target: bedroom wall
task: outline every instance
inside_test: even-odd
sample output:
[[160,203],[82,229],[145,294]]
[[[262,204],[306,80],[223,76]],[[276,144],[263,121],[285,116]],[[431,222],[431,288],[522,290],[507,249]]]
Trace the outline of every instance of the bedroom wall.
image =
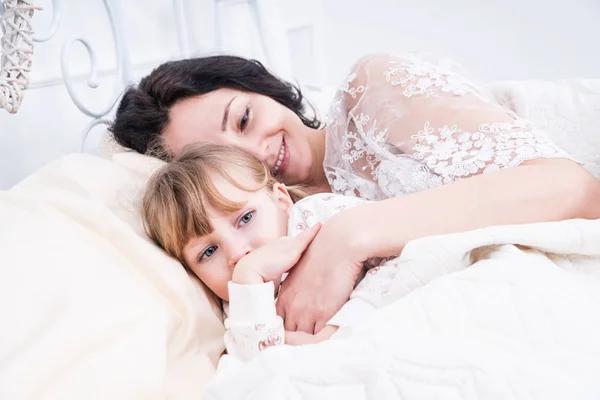
[[[271,67],[286,76],[294,76],[306,86],[310,96],[323,106],[328,101],[332,88],[337,86],[352,62],[362,54],[369,52],[419,50],[445,55],[459,60],[483,80],[540,78],[549,79],[577,76],[600,78],[600,54],[595,38],[600,37],[600,3],[596,0],[577,0],[550,2],[543,0],[506,0],[480,3],[473,0],[256,0],[267,9],[272,30],[266,39],[271,47]],[[78,92],[87,105],[96,110],[111,102],[116,61],[109,21],[102,0],[62,0],[62,25],[52,41],[36,45],[31,87],[18,114],[12,116],[0,110],[0,189],[6,189],[51,160],[80,149],[84,128],[91,118],[82,114],[73,104],[61,82],[60,59],[61,48],[66,39],[76,34],[89,39],[96,50],[100,72],[98,89],[90,89],[86,84],[89,60],[81,46],[75,46],[69,66],[76,79]],[[129,56],[136,80],[162,61],[179,57],[183,54],[179,49],[172,0],[128,0],[114,2],[122,9]],[[265,58],[243,0],[219,0],[220,10],[226,16],[224,46],[242,54]],[[184,12],[190,37],[187,54],[198,54],[215,47],[215,4],[213,0],[184,0]],[[43,30],[51,18],[51,0],[37,0],[49,12],[39,12],[34,19],[36,29]],[[96,127],[84,145],[86,151],[94,153],[104,128]],[[276,35],[282,28],[287,30],[286,35]],[[312,89],[325,88],[322,92]]]
[[[468,0],[372,0],[366,1],[328,0],[311,2],[311,6],[321,14],[322,24],[320,46],[326,49],[323,66],[326,70],[325,82],[338,82],[355,59],[365,53],[377,51],[407,51],[416,50],[447,56],[460,62],[482,80],[553,79],[572,77],[600,78],[600,48],[597,43],[600,36],[600,0],[549,0],[504,0],[490,1]],[[307,7],[300,9],[289,7],[297,19],[299,14],[313,12]]]

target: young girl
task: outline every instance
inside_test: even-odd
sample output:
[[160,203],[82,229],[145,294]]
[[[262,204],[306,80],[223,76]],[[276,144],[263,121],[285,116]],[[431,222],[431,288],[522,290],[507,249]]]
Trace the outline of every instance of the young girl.
[[294,266],[319,230],[321,224],[338,212],[366,202],[358,198],[329,194],[321,194],[304,197],[300,189],[286,187],[274,179],[266,165],[258,159],[233,147],[211,144],[187,146],[179,157],[156,172],[149,181],[142,203],[142,214],[146,231],[151,238],[170,255],[178,259],[190,270],[219,298],[224,301],[227,353],[244,362],[266,348],[285,344],[314,343],[329,338],[340,328],[346,329],[369,316],[381,300],[395,273],[396,264],[393,259],[383,262],[372,260],[364,263],[367,273],[352,293],[351,298],[328,323],[327,327],[314,335],[301,332],[285,332],[282,318],[275,312],[275,300],[279,286],[287,271]]

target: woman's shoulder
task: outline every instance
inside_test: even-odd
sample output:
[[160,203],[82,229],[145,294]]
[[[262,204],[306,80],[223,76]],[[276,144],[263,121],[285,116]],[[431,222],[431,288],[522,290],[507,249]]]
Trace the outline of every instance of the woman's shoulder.
[[431,57],[425,54],[414,52],[397,53],[389,52],[375,52],[373,53],[366,53],[355,60],[350,69],[350,74],[363,74],[372,71],[379,71],[384,72],[399,65],[406,66],[424,63],[436,63],[438,60]]
[[408,73],[412,75],[424,75],[433,73],[437,76],[462,71],[461,65],[455,61],[445,57],[436,57],[428,53],[410,52],[397,53],[391,52],[378,52],[364,54],[353,63],[348,74],[354,78],[366,77],[376,74],[380,77],[385,77],[389,81],[390,75],[395,75],[401,73]]
[[370,74],[376,71],[381,71],[382,72],[394,63],[403,60],[405,57],[389,53],[367,53],[355,60],[346,76],[346,82],[352,82],[360,84],[366,84]]
[[432,72],[444,72],[436,70],[442,67],[431,61],[430,57],[417,53],[395,53],[380,52],[365,54],[357,59],[352,65],[338,89],[334,103],[336,101],[344,104],[346,110],[350,110],[359,105],[364,93],[382,88],[401,85],[406,80],[410,80],[413,75],[418,76],[427,75]]
[[357,58],[353,64],[352,69],[358,69],[367,67],[371,65],[384,64],[397,61],[406,60],[410,59],[412,53],[405,53],[379,52],[373,52],[364,54]]
[[331,106],[329,116],[330,122],[335,120],[344,119],[346,113],[359,105],[364,93],[371,89],[380,82],[385,75],[385,70],[396,61],[399,60],[398,56],[388,53],[370,53],[362,56],[355,61],[347,72],[343,80],[338,87]]

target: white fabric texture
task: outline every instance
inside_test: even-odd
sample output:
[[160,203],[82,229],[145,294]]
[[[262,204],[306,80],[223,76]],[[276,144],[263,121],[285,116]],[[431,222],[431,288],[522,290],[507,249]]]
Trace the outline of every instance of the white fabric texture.
[[333,192],[371,200],[378,200],[402,195],[445,184],[478,174],[516,166],[525,161],[541,158],[570,158],[567,154],[551,142],[543,132],[498,103],[460,73],[457,64],[447,60],[433,61],[419,55],[401,55],[378,54],[365,56],[358,61],[334,98],[328,120],[324,169]]
[[344,337],[306,346],[280,346],[263,353],[249,362],[219,371],[205,394],[206,399],[314,399],[335,398],[353,400],[442,398],[447,399],[597,399],[600,395],[600,226],[600,221],[571,220],[562,222],[488,228],[465,233],[425,238],[409,243],[401,256],[397,275],[387,297],[388,306],[378,310],[369,322]]
[[161,162],[135,154],[116,154],[114,162],[87,155],[72,155],[53,162],[8,191],[0,193],[0,367],[0,398],[4,400],[139,399],[197,399],[214,372],[219,357],[224,348],[222,340],[224,331],[219,314],[202,287],[189,277],[178,262],[168,257],[144,236],[137,208],[137,200],[148,176]]
[[285,332],[282,318],[277,315],[275,308],[275,299],[273,282],[258,284],[241,285],[229,282],[228,286],[229,298],[228,316],[224,322],[226,330],[224,340],[227,352],[227,357],[233,357],[241,361],[247,361],[268,348],[284,344]]

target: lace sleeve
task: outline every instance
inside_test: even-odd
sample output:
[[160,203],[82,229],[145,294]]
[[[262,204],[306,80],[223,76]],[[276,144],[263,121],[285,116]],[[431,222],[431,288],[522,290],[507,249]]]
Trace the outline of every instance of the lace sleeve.
[[330,112],[325,163],[326,174],[334,192],[376,200],[414,192],[448,183],[481,173],[516,166],[525,161],[540,158],[569,157],[547,139],[546,135],[532,127],[529,122],[518,118],[513,112],[499,105],[458,72],[458,65],[450,61],[431,62],[418,55],[396,56],[381,54],[364,57],[356,63],[346,81],[338,91]]

